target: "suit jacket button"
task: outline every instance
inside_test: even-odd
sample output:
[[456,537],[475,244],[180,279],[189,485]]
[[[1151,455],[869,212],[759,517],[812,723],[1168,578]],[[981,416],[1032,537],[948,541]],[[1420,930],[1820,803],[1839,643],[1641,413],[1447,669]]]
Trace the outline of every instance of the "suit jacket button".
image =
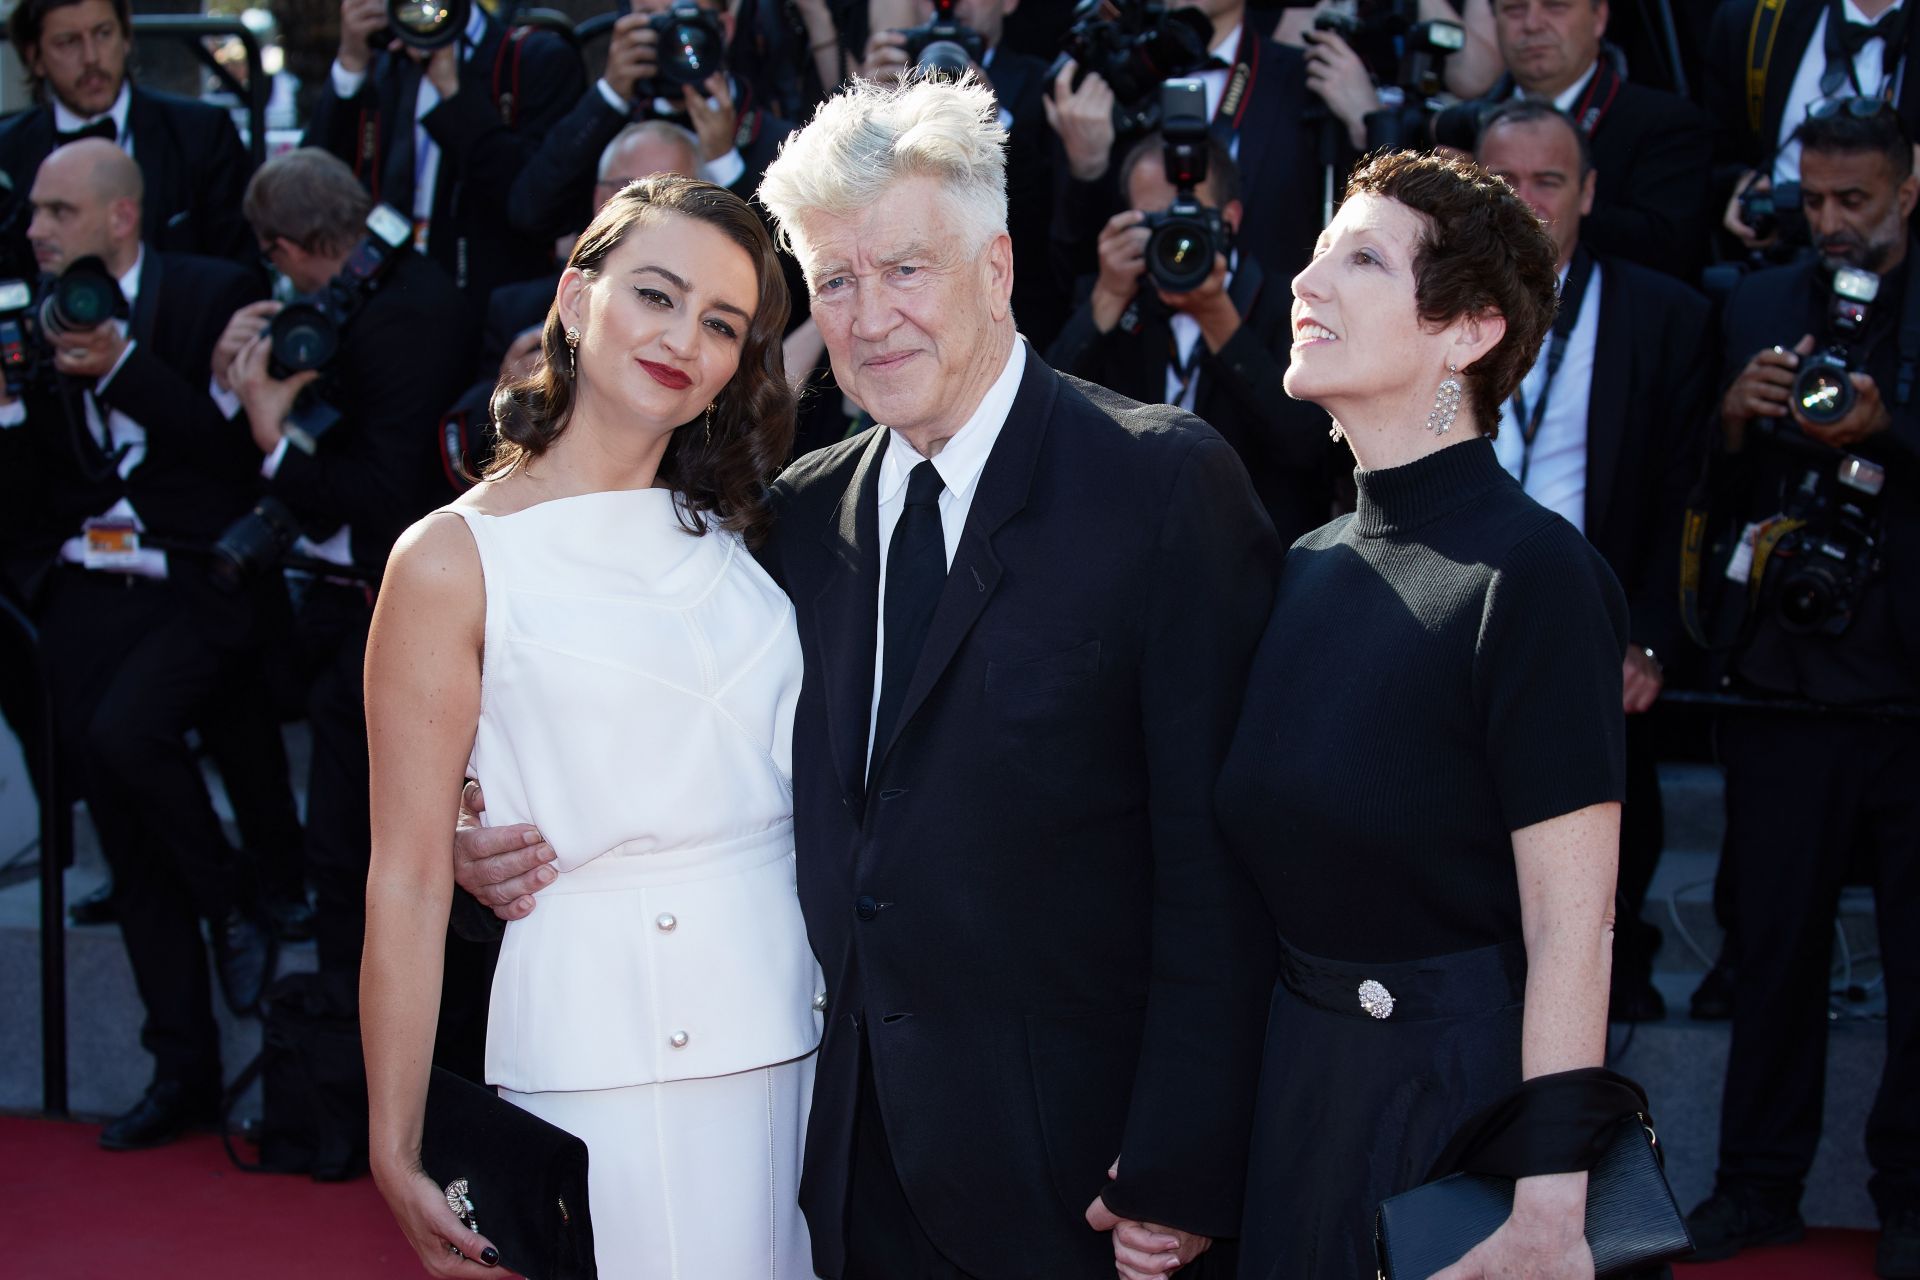
[[669,1043],[673,1048],[678,1049],[686,1047],[690,1038],[687,1032],[679,1030],[672,1033],[669,1037]]
[[863,921],[870,921],[877,917],[879,907],[877,901],[870,895],[861,895],[855,902],[855,911],[858,918]]

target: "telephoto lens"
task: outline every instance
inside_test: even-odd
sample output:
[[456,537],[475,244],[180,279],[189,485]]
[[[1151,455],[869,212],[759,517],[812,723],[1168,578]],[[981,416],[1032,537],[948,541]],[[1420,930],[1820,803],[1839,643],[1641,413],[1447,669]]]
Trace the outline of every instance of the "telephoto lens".
[[214,544],[210,576],[217,586],[226,591],[238,590],[249,577],[277,564],[298,539],[301,530],[291,510],[277,498],[265,497],[247,514],[233,523]]
[[40,318],[43,329],[52,333],[71,333],[92,329],[117,315],[124,316],[128,311],[117,281],[100,258],[91,256],[76,260],[57,279],[42,304]]
[[276,378],[286,378],[296,373],[325,367],[338,350],[341,334],[338,321],[321,308],[309,302],[293,302],[274,315],[269,327],[271,342],[269,373]]
[[387,11],[390,33],[404,44],[418,49],[433,50],[452,43],[467,27],[470,11],[470,0],[388,0]]

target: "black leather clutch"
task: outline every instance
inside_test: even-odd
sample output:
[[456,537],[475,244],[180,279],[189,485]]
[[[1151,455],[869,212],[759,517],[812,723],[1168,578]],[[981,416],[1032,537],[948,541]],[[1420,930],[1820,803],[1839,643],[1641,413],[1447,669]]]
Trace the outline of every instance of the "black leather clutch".
[[447,1193],[450,1206],[467,1217],[472,1228],[488,1238],[500,1254],[499,1265],[530,1280],[597,1280],[588,1195],[588,1150],[581,1139],[500,1098],[495,1092],[437,1067],[430,1078],[422,1142],[422,1163],[429,1178]]
[[[1693,1246],[1661,1165],[1651,1130],[1637,1117],[1623,1121],[1589,1175],[1584,1229],[1600,1280],[1691,1252]],[[1376,1248],[1384,1280],[1422,1280],[1453,1264],[1505,1222],[1513,1207],[1513,1180],[1481,1174],[1454,1173],[1382,1201],[1376,1219]]]

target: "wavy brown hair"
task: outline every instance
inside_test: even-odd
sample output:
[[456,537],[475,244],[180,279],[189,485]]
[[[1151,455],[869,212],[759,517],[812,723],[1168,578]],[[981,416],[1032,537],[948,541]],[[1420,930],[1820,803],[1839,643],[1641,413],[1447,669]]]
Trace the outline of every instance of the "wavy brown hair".
[[[713,184],[677,175],[659,174],[630,183],[603,206],[574,246],[568,265],[593,280],[609,256],[634,230],[669,214],[689,217],[713,226],[746,251],[755,264],[759,299],[744,339],[736,372],[715,399],[710,435],[699,416],[671,434],[658,476],[679,493],[680,521],[690,534],[704,534],[710,522],[740,534],[753,546],[763,540],[771,523],[766,487],[789,456],[795,429],[795,401],[784,371],[782,340],[789,311],[788,293],[773,243],[760,218],[738,196]],[[545,452],[565,431],[575,402],[572,366],[556,297],[542,332],[543,361],[528,378],[501,381],[490,405],[499,438],[485,478],[498,478]]]
[[1481,433],[1492,439],[1498,432],[1500,405],[1513,394],[1533,362],[1556,314],[1558,282],[1555,249],[1540,220],[1506,183],[1470,160],[1402,151],[1376,154],[1352,173],[1345,195],[1371,194],[1395,201],[1421,214],[1425,228],[1414,251],[1415,302],[1421,321],[1438,329],[1465,315],[1500,314],[1506,321],[1505,335],[1490,351],[1460,372]]

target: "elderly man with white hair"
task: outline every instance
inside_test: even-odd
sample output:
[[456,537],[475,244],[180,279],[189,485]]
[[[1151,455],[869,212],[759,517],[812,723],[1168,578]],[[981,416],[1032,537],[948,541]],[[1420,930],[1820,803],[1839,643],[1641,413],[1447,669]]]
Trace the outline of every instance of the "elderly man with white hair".
[[1199,420],[1164,406],[1145,407],[1052,372],[1015,332],[1002,132],[984,86],[858,84],[826,103],[769,168],[759,193],[802,266],[839,386],[882,426],[798,461],[777,483],[781,518],[764,560],[795,602],[808,670],[794,729],[799,892],[830,1000],[801,1189],[821,1275],[829,1277],[1111,1277],[1119,1257],[1153,1275],[1166,1249],[1187,1261],[1235,1229],[1270,944],[1213,826],[1211,792],[1244,673],[1270,601],[1279,548],[1233,450]]
[[[854,85],[826,102],[770,166],[759,193],[801,265],[839,386],[882,426],[798,460],[777,482],[778,525],[760,555],[796,608],[807,672],[792,729],[798,889],[812,945],[825,973],[825,1021],[800,1194],[820,1275],[835,1280],[1159,1276],[1238,1230],[1251,1107],[1273,962],[1271,934],[1214,825],[1212,795],[1246,670],[1270,607],[1280,548],[1233,449],[1197,418],[1166,406],[1143,406],[1049,370],[1015,330],[1002,134],[992,93],[972,82]],[[525,915],[542,883],[539,848],[510,829],[462,836],[460,882],[505,917]]]

